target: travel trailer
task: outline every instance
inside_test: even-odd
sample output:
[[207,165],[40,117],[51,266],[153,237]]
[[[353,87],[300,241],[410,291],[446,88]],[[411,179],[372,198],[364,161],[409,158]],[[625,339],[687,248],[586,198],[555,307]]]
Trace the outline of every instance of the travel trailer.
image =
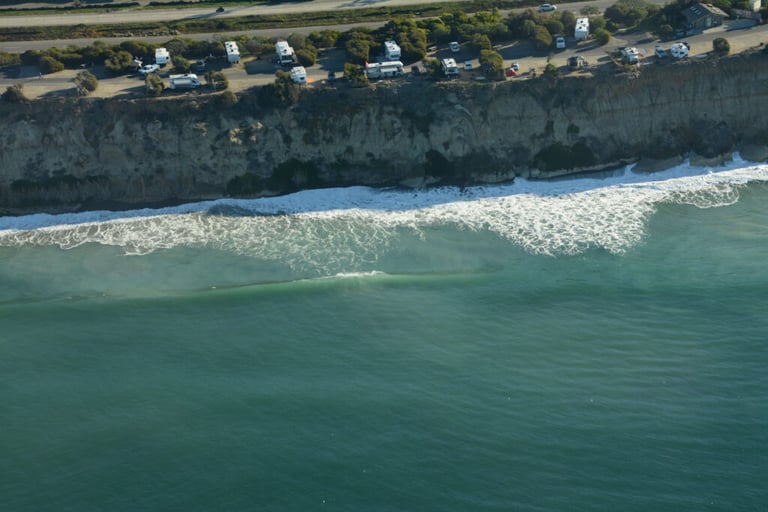
[[384,41],[385,57],[387,61],[398,61],[401,57],[401,48],[394,40]]
[[167,49],[163,47],[155,49],[155,63],[161,66],[163,66],[170,62],[171,57]]
[[574,31],[574,39],[577,41],[582,41],[587,39],[589,34],[589,18],[585,17],[577,19]]
[[236,42],[232,41],[225,42],[225,46],[227,57],[227,59],[230,64],[234,64],[239,63],[240,59],[240,54],[238,46]]

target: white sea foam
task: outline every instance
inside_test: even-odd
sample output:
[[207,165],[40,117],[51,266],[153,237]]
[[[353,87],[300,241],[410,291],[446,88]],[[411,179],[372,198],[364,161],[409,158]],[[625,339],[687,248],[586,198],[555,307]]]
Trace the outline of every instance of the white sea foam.
[[130,256],[178,246],[213,248],[266,259],[279,259],[293,266],[322,265],[322,261],[340,263],[327,268],[357,268],[374,262],[404,230],[419,236],[425,229],[446,225],[461,229],[491,232],[536,254],[575,254],[594,247],[621,254],[643,239],[647,220],[660,203],[682,203],[704,208],[728,205],[738,201],[740,187],[751,181],[768,181],[768,166],[750,164],[739,159],[719,168],[696,167],[686,164],[655,174],[634,173],[630,167],[608,178],[580,177],[554,181],[531,181],[520,179],[511,184],[464,188],[447,187],[418,191],[382,190],[358,187],[306,191],[286,196],[253,200],[226,199],[154,210],[47,215],[0,218],[0,246],[55,245],[67,250],[90,242],[121,247]]

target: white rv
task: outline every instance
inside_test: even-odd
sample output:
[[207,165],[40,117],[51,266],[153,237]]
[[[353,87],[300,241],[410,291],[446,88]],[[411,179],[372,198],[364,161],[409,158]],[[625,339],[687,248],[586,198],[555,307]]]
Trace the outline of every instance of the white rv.
[[294,49],[291,47],[287,41],[282,40],[276,42],[275,46],[277,57],[277,62],[281,65],[290,65],[294,63],[295,55]]
[[404,67],[402,62],[398,61],[389,61],[391,62],[370,63],[366,63],[366,74],[369,79],[388,78],[403,76],[404,74]]
[[171,57],[167,49],[163,47],[155,49],[155,63],[161,66],[163,66],[170,62]]
[[296,66],[291,69],[291,74],[293,82],[299,84],[303,84],[307,83],[307,74],[306,69],[302,66]]
[[441,65],[446,77],[459,77],[459,70],[455,60],[452,58],[446,58],[441,60]]
[[238,46],[236,42],[232,41],[225,42],[225,47],[228,61],[230,64],[234,64],[239,63],[240,59],[240,54]]
[[639,63],[640,58],[640,54],[637,48],[633,47],[626,47],[621,49],[622,59],[624,63],[631,64],[635,64]]
[[202,85],[198,78],[196,74],[178,74],[169,76],[170,84],[169,88],[173,90],[182,89],[194,89]]
[[577,19],[574,31],[574,37],[576,41],[581,41],[587,39],[589,34],[589,18],[585,17]]
[[387,61],[398,61],[401,57],[401,48],[394,40],[384,41],[385,57]]
[[689,53],[689,46],[685,43],[674,43],[670,49],[670,53],[674,59],[680,59],[688,57]]

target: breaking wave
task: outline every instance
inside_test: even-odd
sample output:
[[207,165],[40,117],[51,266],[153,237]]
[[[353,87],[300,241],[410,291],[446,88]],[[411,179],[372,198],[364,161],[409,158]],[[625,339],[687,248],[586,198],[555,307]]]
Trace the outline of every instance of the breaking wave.
[[768,166],[749,164],[739,159],[721,168],[702,168],[685,164],[669,170],[652,174],[635,173],[631,166],[608,177],[573,177],[557,181],[531,181],[519,179],[510,184],[464,188],[447,187],[420,191],[382,190],[359,187],[305,191],[287,196],[252,200],[223,200],[190,204],[164,209],[123,212],[97,212],[0,218],[0,246],[50,245],[68,249],[91,243],[121,247],[127,255],[140,255],[178,246],[211,248],[259,258],[277,259],[299,267],[331,259],[353,269],[373,262],[405,233],[421,237],[426,230],[445,225],[458,229],[491,232],[533,254],[573,255],[595,247],[620,255],[643,240],[649,216],[663,203],[688,204],[701,208],[726,206],[738,201],[740,188],[752,181],[768,181]]

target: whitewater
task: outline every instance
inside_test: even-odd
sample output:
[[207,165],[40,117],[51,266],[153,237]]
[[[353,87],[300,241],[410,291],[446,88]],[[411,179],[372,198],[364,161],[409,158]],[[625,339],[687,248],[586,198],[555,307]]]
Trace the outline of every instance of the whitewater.
[[247,256],[287,261],[296,268],[312,269],[321,275],[360,270],[374,261],[400,231],[406,230],[418,235],[434,226],[449,225],[458,230],[489,231],[535,255],[574,255],[596,247],[620,255],[642,241],[648,219],[662,203],[689,204],[703,209],[734,204],[739,198],[739,190],[750,182],[768,182],[768,165],[746,162],[738,156],[720,167],[700,167],[686,163],[664,171],[649,174],[634,171],[632,165],[611,173],[577,176],[547,181],[517,179],[509,184],[467,187],[444,187],[412,191],[358,187],[310,190],[279,197],[252,199],[222,199],[165,208],[124,211],[97,211],[56,215],[44,214],[0,218],[0,247],[55,246],[68,250],[89,243],[120,247],[126,255],[142,255],[179,246],[210,248]]

